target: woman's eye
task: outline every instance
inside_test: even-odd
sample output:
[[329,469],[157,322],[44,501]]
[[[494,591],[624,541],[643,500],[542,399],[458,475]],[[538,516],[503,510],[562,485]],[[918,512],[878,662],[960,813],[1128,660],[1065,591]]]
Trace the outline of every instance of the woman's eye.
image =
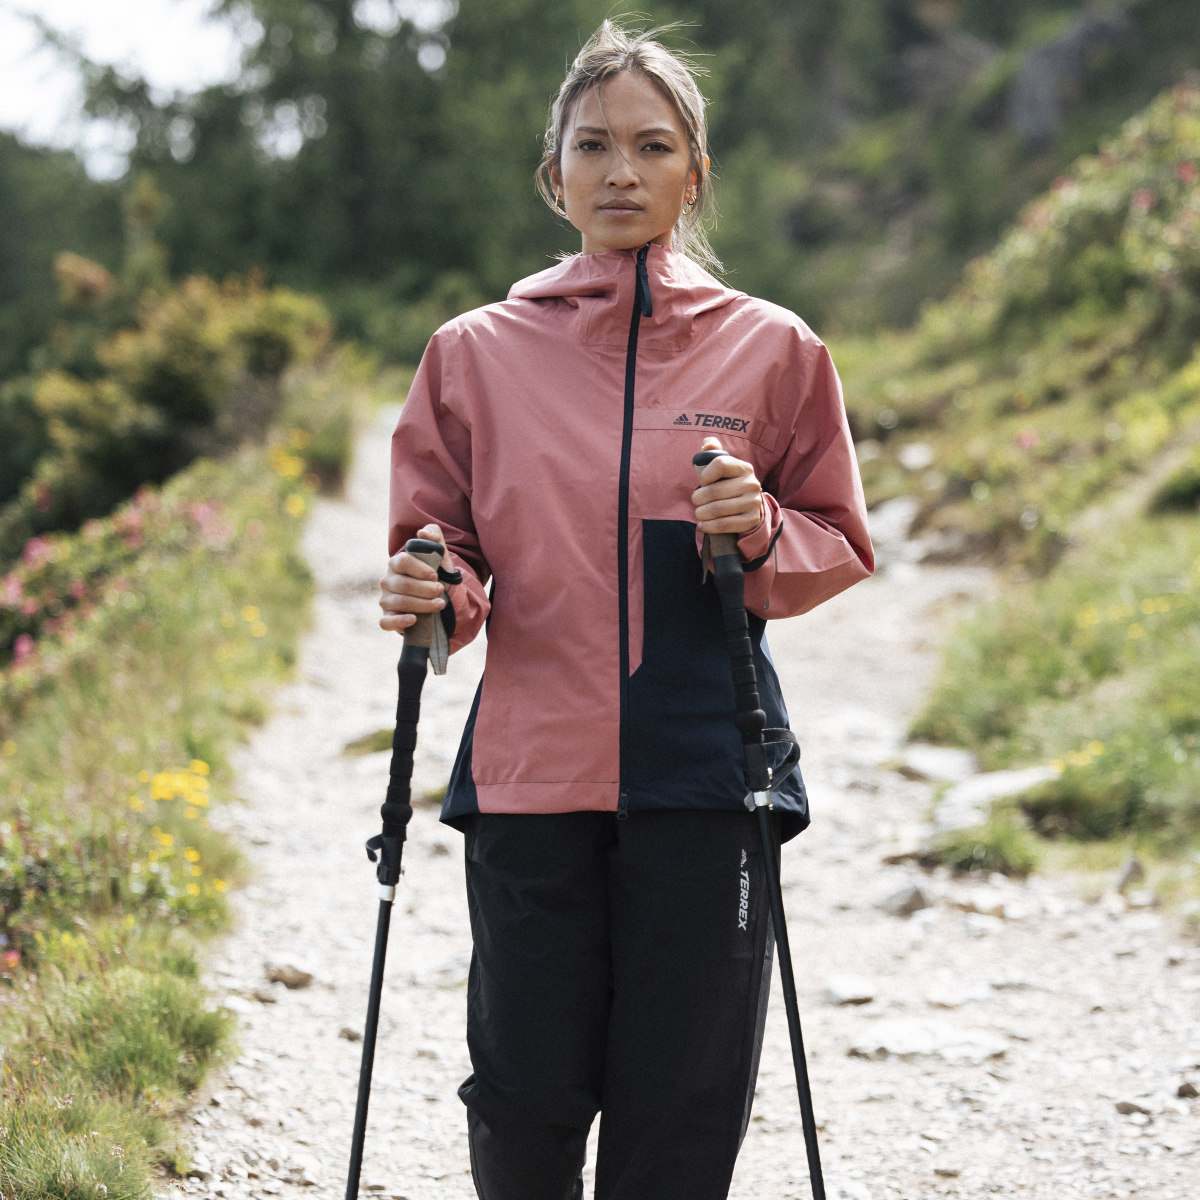
[[596,151],[604,149],[602,144],[594,140],[586,140],[578,143],[578,149],[582,151]]
[[660,142],[653,142],[645,145],[644,149],[649,151],[661,153],[667,153],[671,152],[672,147]]

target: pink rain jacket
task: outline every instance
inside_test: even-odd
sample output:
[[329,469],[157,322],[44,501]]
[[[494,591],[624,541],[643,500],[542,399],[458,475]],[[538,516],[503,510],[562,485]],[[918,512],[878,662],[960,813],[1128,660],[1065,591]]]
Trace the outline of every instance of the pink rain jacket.
[[[741,808],[746,798],[728,655],[713,582],[703,582],[691,494],[698,485],[691,459],[707,434],[753,466],[766,491],[764,521],[738,541],[746,566],[746,599],[768,726],[788,722],[763,635],[764,620],[801,614],[869,575],[873,565],[864,500],[836,373],[824,345],[792,313],[724,286],[683,255],[655,246],[573,257],[514,285],[507,300],[465,314],[439,329],[428,345],[394,435],[389,552],[394,553],[427,521],[440,525],[465,582],[451,591],[452,650],[472,640],[487,621],[487,662],[442,812],[448,822],[477,811],[527,813],[686,807]],[[807,822],[807,801],[797,772],[775,794],[775,805]]]

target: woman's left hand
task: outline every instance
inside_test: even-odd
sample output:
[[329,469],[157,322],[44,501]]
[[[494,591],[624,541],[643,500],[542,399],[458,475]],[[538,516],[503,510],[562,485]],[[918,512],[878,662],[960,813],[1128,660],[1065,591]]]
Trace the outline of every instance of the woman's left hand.
[[[692,494],[698,528],[705,534],[726,533],[740,535],[753,530],[763,519],[762,487],[750,463],[723,454],[707,465],[699,477],[700,485]],[[704,439],[701,450],[723,450],[718,439],[709,437]]]

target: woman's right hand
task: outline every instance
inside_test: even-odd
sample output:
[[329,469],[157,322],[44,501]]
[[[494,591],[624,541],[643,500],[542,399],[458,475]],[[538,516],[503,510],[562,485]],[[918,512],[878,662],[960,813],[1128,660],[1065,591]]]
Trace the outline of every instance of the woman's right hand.
[[[418,615],[441,611],[446,605],[445,585],[438,580],[437,572],[419,559],[403,550],[389,558],[386,572],[380,581],[381,594],[379,604],[384,613],[379,623],[384,630],[402,633],[416,622]],[[445,545],[444,535],[438,525],[430,524],[419,530],[416,536]]]

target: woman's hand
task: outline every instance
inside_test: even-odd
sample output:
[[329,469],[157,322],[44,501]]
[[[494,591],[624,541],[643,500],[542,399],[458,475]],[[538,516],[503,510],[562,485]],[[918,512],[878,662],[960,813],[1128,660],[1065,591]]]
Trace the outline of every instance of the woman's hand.
[[[692,494],[698,528],[705,534],[725,533],[739,535],[754,529],[763,519],[762,487],[749,463],[724,454],[707,465],[699,477],[700,485]],[[706,437],[700,450],[722,450],[718,438]]]
[[[386,573],[380,581],[381,596],[378,604],[384,613],[379,623],[384,630],[402,633],[416,622],[417,615],[440,611],[446,606],[445,585],[439,581],[435,570],[414,556],[402,550],[389,559]],[[419,530],[416,536],[445,545],[444,535],[438,526],[431,524]]]

